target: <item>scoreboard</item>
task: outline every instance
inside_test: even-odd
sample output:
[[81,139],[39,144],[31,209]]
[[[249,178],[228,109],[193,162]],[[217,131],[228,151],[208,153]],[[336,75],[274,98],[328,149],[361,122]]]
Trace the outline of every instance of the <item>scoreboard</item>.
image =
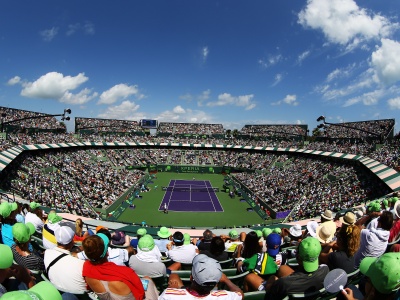
[[141,121],[140,119],[140,124],[142,128],[157,129],[158,125],[158,121],[157,120],[143,119]]

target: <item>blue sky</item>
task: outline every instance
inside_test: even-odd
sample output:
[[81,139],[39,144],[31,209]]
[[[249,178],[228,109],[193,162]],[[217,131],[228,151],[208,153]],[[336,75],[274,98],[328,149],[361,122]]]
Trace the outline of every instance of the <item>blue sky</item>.
[[[164,0],[129,1],[56,1],[52,0],[36,1],[7,0],[0,3],[0,105],[52,114],[62,113],[65,108],[72,108],[72,117],[114,118],[130,120],[151,119],[173,122],[221,123],[228,129],[240,129],[246,124],[308,124],[311,129],[317,125],[316,119],[322,113],[330,123],[389,118],[396,118],[400,110],[400,1],[396,0],[295,0],[249,1],[227,0],[212,1]],[[68,129],[73,130],[73,122],[69,121]]]

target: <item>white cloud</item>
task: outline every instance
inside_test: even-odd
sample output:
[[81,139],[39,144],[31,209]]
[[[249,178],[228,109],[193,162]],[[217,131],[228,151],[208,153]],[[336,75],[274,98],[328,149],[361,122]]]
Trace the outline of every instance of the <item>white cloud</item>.
[[189,102],[192,101],[193,97],[190,93],[186,93],[186,94],[179,96],[179,99],[184,100]]
[[223,93],[218,96],[218,100],[215,102],[209,102],[208,101],[207,106],[211,107],[218,106],[232,105],[236,106],[245,107],[245,110],[249,110],[253,109],[256,105],[252,100],[254,96],[253,94],[248,95],[244,95],[235,97],[228,93]]
[[64,94],[59,100],[61,101],[59,102],[66,103],[76,105],[81,105],[86,103],[90,101],[98,96],[97,92],[92,93],[92,90],[86,88],[76,94],[73,94],[67,91]]
[[330,82],[336,79],[338,79],[350,77],[350,76],[354,69],[356,65],[354,62],[353,64],[349,65],[346,67],[342,68],[338,68],[333,71],[329,74],[328,75],[326,79],[326,82]]
[[389,99],[387,102],[390,108],[390,109],[394,110],[395,109],[400,109],[400,97],[396,97],[396,98]]
[[308,50],[306,51],[305,51],[298,56],[297,61],[298,64],[302,64],[303,61],[309,56],[311,52]]
[[380,82],[386,84],[392,84],[400,80],[400,43],[389,39],[381,39],[381,46],[374,51],[371,56],[371,65],[375,71],[375,78]]
[[74,34],[79,31],[82,31],[84,34],[89,35],[93,35],[95,32],[94,24],[93,24],[90,22],[85,22],[83,25],[79,23],[71,24],[69,24],[66,33],[67,36],[70,36]]
[[275,86],[281,82],[283,78],[283,74],[279,73],[275,75],[273,84],[271,85],[274,86]]
[[88,35],[93,35],[95,33],[95,29],[94,24],[93,24],[90,22],[85,22],[85,24],[83,26],[83,32]]
[[47,42],[48,42],[54,39],[54,38],[58,33],[59,28],[57,27],[52,27],[51,29],[47,29],[40,32],[40,36],[41,35],[43,40]]
[[114,86],[108,90],[103,92],[100,96],[100,98],[98,102],[98,104],[112,104],[119,100],[120,99],[125,99],[133,94],[136,98],[140,99],[144,96],[139,93],[138,87],[135,85],[130,86],[125,84],[119,84]]
[[[89,79],[83,74],[85,73],[80,73],[76,76],[64,76],[63,74],[55,72],[49,72],[33,82],[24,83],[21,95],[27,97],[31,98],[50,99],[54,99],[61,100],[69,91],[74,90]],[[66,95],[66,100],[68,97]]]
[[386,94],[385,90],[379,89],[377,90],[365,93],[359,96],[351,98],[352,99],[347,100],[343,106],[346,107],[353,105],[357,103],[361,102],[365,105],[368,106],[377,104],[381,98]]
[[119,105],[113,106],[108,107],[106,111],[103,113],[98,115],[98,117],[108,119],[130,120],[138,120],[144,118],[144,116],[140,114],[136,113],[140,106],[128,100],[124,101]]
[[283,56],[280,54],[276,54],[278,55],[269,55],[267,59],[260,59],[258,60],[258,64],[263,68],[267,68],[272,66],[283,60]]
[[204,91],[197,97],[197,104],[199,107],[203,106],[203,102],[209,99],[210,97],[211,90],[209,89],[208,89]]
[[184,109],[179,105],[173,108],[173,112],[177,114],[184,114],[186,112],[185,109]]
[[193,123],[212,123],[212,118],[210,114],[203,111],[180,108],[185,112],[183,113],[176,113],[175,111],[176,107],[172,110],[168,110],[161,113],[157,116],[155,116],[155,119],[166,122],[175,122],[182,123],[186,122]]
[[354,0],[308,0],[306,6],[298,15],[298,22],[303,26],[321,30],[330,43],[334,43],[353,48],[359,45],[363,42],[373,39],[377,39],[388,36],[398,27],[398,23],[392,23],[386,18],[378,14],[371,14],[366,10],[359,7]]
[[271,103],[271,105],[275,105],[273,106],[284,104],[295,106],[298,106],[299,104],[299,102],[295,100],[297,100],[297,96],[295,95],[285,95],[287,96],[283,99],[276,102]]
[[18,76],[14,76],[14,77],[8,80],[7,85],[11,85],[9,86],[15,85],[21,82],[21,78]]
[[76,23],[74,24],[70,24],[68,25],[68,29],[66,33],[67,36],[71,36],[72,35],[77,31],[80,29],[80,23]]
[[207,46],[206,46],[202,48],[202,58],[203,62],[206,62],[209,54],[209,50]]
[[[356,77],[352,82],[348,83],[346,81],[345,85],[329,84],[318,86],[315,90],[316,92],[321,94],[324,99],[327,100],[339,99],[342,97],[348,96],[355,93],[361,93],[367,89],[370,89],[376,85],[373,78],[374,72],[372,68],[370,68],[365,71]],[[349,66],[348,68],[335,70],[331,73],[327,77],[326,81],[332,81],[340,77],[349,77],[352,72],[352,66]],[[338,86],[340,88],[332,88]]]

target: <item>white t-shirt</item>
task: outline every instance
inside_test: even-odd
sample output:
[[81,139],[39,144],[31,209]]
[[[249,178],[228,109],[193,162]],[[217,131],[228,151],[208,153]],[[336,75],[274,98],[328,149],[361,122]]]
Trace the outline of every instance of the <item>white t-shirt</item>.
[[190,245],[175,246],[170,250],[167,251],[167,256],[173,260],[175,262],[179,262],[183,263],[190,264],[192,263],[193,259],[197,254],[196,249],[198,248],[192,244],[188,244]]
[[[110,248],[109,246],[108,251],[108,261],[111,262],[115,263],[116,265],[125,266],[127,265],[124,263],[129,261],[129,257],[128,252],[126,249],[114,248]],[[81,260],[88,260],[87,256],[85,255],[84,251],[77,253],[77,257]]]
[[37,231],[41,232],[44,225],[43,221],[35,214],[30,212],[28,212],[25,217],[25,223],[29,223],[28,222],[32,223],[35,227],[36,231]]
[[62,254],[64,253],[68,255],[58,260],[55,264],[51,266],[48,276],[51,283],[60,289],[74,293],[77,293],[86,291],[86,283],[82,275],[82,272],[84,261],[72,256],[69,251],[58,247],[46,250],[44,256],[44,262],[46,270],[50,263]]
[[159,296],[158,300],[169,300],[180,299],[184,300],[188,299],[192,299],[213,300],[211,299],[220,300],[238,300],[242,299],[242,297],[241,293],[237,292],[233,292],[222,290],[218,290],[210,291],[212,292],[208,295],[204,297],[199,298],[199,297],[191,294],[185,289],[178,289],[168,288],[164,290],[164,292]]

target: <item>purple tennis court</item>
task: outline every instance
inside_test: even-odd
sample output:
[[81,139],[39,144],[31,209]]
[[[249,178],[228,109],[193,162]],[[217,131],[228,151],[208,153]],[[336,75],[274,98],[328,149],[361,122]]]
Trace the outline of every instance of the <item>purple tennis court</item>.
[[169,211],[186,212],[223,212],[223,209],[216,194],[217,188],[213,188],[209,180],[171,180],[168,187],[163,187],[165,194],[158,210],[164,210],[165,206]]

